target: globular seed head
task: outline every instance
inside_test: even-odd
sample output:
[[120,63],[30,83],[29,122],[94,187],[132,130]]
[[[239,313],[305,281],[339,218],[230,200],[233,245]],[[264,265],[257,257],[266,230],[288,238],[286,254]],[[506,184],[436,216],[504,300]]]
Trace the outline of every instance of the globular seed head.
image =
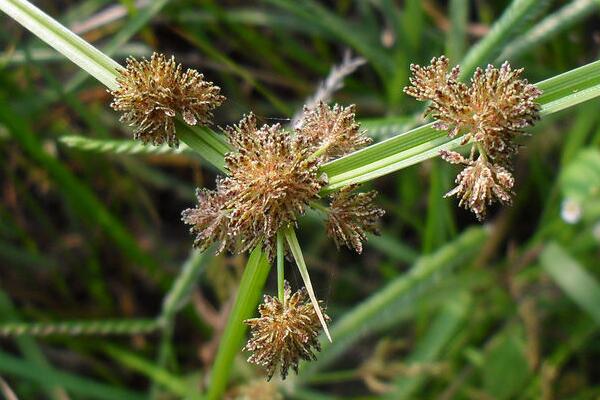
[[[289,284],[285,281],[285,290],[283,303],[277,298],[265,295],[263,302],[259,307],[260,317],[244,321],[250,328],[251,337],[243,349],[252,353],[248,361],[266,368],[267,380],[270,380],[279,367],[281,378],[286,379],[290,367],[297,373],[300,360],[316,360],[315,352],[321,351],[318,336],[321,330],[321,324],[317,314],[304,288],[292,294]],[[329,322],[329,318],[321,307],[325,320]]]
[[305,108],[302,123],[296,130],[296,135],[304,140],[313,152],[317,151],[321,151],[320,158],[324,161],[328,161],[343,156],[361,148],[371,143],[371,139],[365,135],[365,131],[360,129],[360,125],[355,120],[355,105],[343,107],[337,104],[331,107],[321,101],[314,108],[310,109]]
[[375,191],[356,193],[352,192],[357,188],[357,185],[351,185],[342,189],[338,192],[332,195],[332,199],[328,214],[326,225],[326,229],[328,234],[334,241],[338,248],[343,244],[359,253],[362,253],[363,247],[362,243],[367,240],[367,233],[371,233],[378,234],[378,226],[380,218],[385,214],[384,210],[376,206],[374,202],[377,192]]
[[117,80],[119,87],[111,92],[114,98],[111,106],[114,110],[122,112],[121,121],[134,127],[134,138],[147,143],[157,144],[167,143],[171,146],[178,146],[178,140],[176,135],[174,119],[179,115],[187,125],[208,124],[212,118],[212,110],[221,105],[225,98],[220,93],[220,88],[205,80],[202,74],[192,69],[183,70],[181,64],[176,63],[174,57],[168,58],[162,54],[154,53],[149,60],[145,59],[137,60],[131,57],[127,61],[126,68],[122,69]]

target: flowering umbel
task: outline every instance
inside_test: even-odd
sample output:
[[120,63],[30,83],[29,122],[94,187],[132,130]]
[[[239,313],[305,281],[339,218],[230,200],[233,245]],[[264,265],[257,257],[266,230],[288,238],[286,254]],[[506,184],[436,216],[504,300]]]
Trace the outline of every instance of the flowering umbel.
[[366,240],[366,234],[371,233],[378,234],[378,221],[385,214],[384,210],[375,206],[374,202],[377,192],[373,191],[361,193],[352,193],[358,185],[349,185],[333,195],[326,224],[326,229],[329,236],[332,237],[338,249],[342,243],[349,248],[353,248],[358,254],[362,253],[363,247],[362,242]]
[[444,56],[432,59],[430,66],[425,67],[410,65],[413,76],[409,79],[411,84],[403,91],[421,101],[432,101],[425,112],[435,118],[434,128],[447,131],[451,138],[463,133],[462,144],[473,143],[468,160],[454,152],[446,152],[442,154],[443,158],[455,164],[463,164],[467,166],[458,176],[456,180],[457,186],[446,195],[457,195],[460,199],[460,205],[472,210],[480,220],[485,217],[487,206],[495,201],[510,205],[514,179],[509,169],[510,160],[517,150],[517,146],[514,141],[517,136],[524,134],[523,129],[534,124],[539,118],[540,107],[535,100],[541,95],[541,91],[525,79],[520,79],[524,69],[512,69],[507,61],[498,69],[489,64],[486,69],[477,68],[469,85],[458,81],[460,67],[456,66],[449,71],[449,60]]
[[[251,336],[244,349],[253,353],[247,361],[265,367],[268,381],[279,367],[282,380],[286,378],[290,367],[297,373],[300,360],[316,360],[315,352],[320,351],[318,337],[321,327],[317,314],[304,288],[292,294],[290,287],[286,280],[283,303],[277,298],[265,295],[264,301],[259,307],[260,317],[244,321],[251,328]],[[329,317],[324,312],[324,318],[328,321]],[[322,306],[320,311],[325,312]]]
[[[324,162],[365,145],[370,141],[354,120],[354,107],[328,106],[320,102],[316,110],[305,110],[304,123],[293,132],[286,131],[280,124],[259,126],[255,115],[249,114],[236,125],[224,130],[233,150],[225,156],[225,166],[229,175],[219,180],[215,191],[198,191],[198,207],[183,212],[183,222],[192,225],[191,232],[196,235],[195,246],[204,249],[214,242],[220,242],[219,251],[229,248],[242,252],[261,244],[268,254],[273,257],[277,231],[290,224],[294,225],[307,208],[315,206],[320,198],[319,193],[326,184],[326,177],[319,172],[320,165]],[[367,209],[364,200],[372,201],[374,194],[368,194],[365,198],[359,195],[343,200],[348,203],[343,211],[338,207],[330,210],[338,224],[340,235],[334,236],[343,241],[348,240],[359,253],[362,249],[360,241],[364,239],[364,232],[373,230],[378,213],[370,213],[366,222],[357,223],[358,219],[364,218]]]
[[133,58],[128,58],[126,68],[120,71],[120,75],[117,79],[119,87],[111,92],[114,97],[111,107],[115,110],[123,112],[121,121],[135,128],[134,137],[146,143],[158,144],[167,143],[171,146],[178,146],[178,140],[175,134],[174,118],[180,116],[187,125],[208,124],[212,117],[212,110],[221,105],[225,98],[220,95],[220,88],[205,80],[202,74],[192,69],[188,69],[184,72],[181,65],[175,62],[174,57],[167,59],[163,54],[153,53],[150,60],[137,60]]

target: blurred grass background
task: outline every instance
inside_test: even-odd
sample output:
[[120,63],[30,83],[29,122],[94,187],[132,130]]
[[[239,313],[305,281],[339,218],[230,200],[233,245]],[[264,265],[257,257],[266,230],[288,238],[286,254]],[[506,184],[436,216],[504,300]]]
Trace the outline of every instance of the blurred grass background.
[[[242,353],[235,362],[229,398],[275,399],[275,391],[285,398],[328,399],[596,399],[600,397],[600,283],[600,125],[597,99],[542,120],[525,140],[515,165],[517,195],[513,207],[496,207],[483,226],[444,195],[452,186],[456,168],[438,160],[428,161],[368,184],[381,192],[380,203],[387,211],[381,237],[372,237],[360,258],[345,250],[337,252],[319,224],[305,217],[299,237],[319,296],[327,301],[335,343],[325,343],[318,360],[287,381],[262,384],[262,372],[247,364]],[[25,335],[0,340],[0,394],[10,399],[10,389],[21,399],[75,399],[198,398],[206,384],[245,258],[190,254],[192,239],[180,219],[180,211],[193,205],[195,186],[213,186],[215,171],[192,154],[117,154],[68,146],[61,138],[76,135],[103,140],[130,137],[111,110],[106,90],[3,15],[0,33],[0,285],[0,323],[37,322],[39,331],[70,332],[35,339]],[[333,98],[341,104],[357,103],[359,119],[377,141],[422,123],[420,105],[403,94],[411,63],[425,63],[443,53],[466,69],[507,59],[526,68],[526,77],[533,83],[598,59],[599,0],[430,1],[291,1],[287,0],[237,1],[73,1],[39,0],[37,5],[121,62],[129,55],[143,56],[159,50],[198,70],[221,87],[228,100],[217,114],[217,125],[231,124],[252,109],[264,123],[287,122],[348,50],[366,60]],[[190,290],[190,302],[169,307],[167,330],[153,322],[181,271],[191,271],[199,277]],[[86,328],[91,332],[129,335],[77,335],[83,327],[51,325],[64,320],[106,321],[107,326]],[[297,288],[302,280],[292,267],[287,276]],[[266,290],[276,292],[273,273]]]

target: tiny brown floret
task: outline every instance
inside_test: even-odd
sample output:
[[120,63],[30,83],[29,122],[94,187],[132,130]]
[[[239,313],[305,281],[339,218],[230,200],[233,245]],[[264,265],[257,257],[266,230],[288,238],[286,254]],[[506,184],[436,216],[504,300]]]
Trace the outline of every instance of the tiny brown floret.
[[374,202],[377,192],[373,191],[361,193],[352,193],[358,185],[349,185],[333,195],[326,225],[326,229],[329,236],[332,237],[338,249],[342,243],[343,244],[361,254],[363,249],[362,242],[367,240],[367,233],[379,234],[378,227],[378,223],[381,217],[385,214],[384,210],[375,206]]
[[158,144],[167,143],[171,146],[178,146],[178,140],[175,134],[174,118],[179,115],[188,125],[209,124],[212,117],[212,110],[220,105],[224,101],[224,97],[220,95],[220,88],[205,80],[202,74],[190,68],[183,72],[181,64],[177,64],[172,56],[169,60],[162,54],[154,53],[150,60],[144,59],[140,61],[133,58],[128,58],[126,68],[120,71],[120,75],[117,79],[119,87],[111,92],[114,97],[111,107],[115,110],[123,112],[121,121],[135,128],[134,137],[146,143]]
[[[263,304],[259,306],[260,317],[244,321],[251,328],[251,337],[244,349],[253,353],[247,361],[266,368],[267,380],[271,379],[279,366],[282,379],[286,378],[290,367],[297,373],[300,360],[316,360],[315,352],[320,351],[318,337],[321,327],[318,316],[310,301],[304,288],[292,294],[288,283],[286,281],[283,304],[278,298],[265,295]],[[329,318],[321,307],[325,320],[329,322]]]
[[360,129],[360,125],[355,120],[355,106],[351,105],[347,107],[343,107],[337,104],[331,107],[321,101],[312,109],[305,108],[301,126],[296,129],[296,134],[306,140],[313,152],[318,151],[320,156],[325,162],[343,156],[361,148],[371,143],[371,139],[365,135],[365,131]]

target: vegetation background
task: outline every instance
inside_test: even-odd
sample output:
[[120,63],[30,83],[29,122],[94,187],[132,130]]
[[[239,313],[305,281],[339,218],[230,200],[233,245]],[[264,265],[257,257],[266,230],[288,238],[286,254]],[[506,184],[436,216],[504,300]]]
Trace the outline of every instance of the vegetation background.
[[[452,187],[456,168],[435,158],[367,184],[380,191],[379,203],[387,210],[381,236],[371,238],[362,256],[334,248],[319,224],[305,217],[299,235],[319,297],[327,301],[334,343],[326,344],[317,361],[303,366],[298,376],[264,385],[261,371],[246,363],[241,351],[234,365],[228,398],[380,399],[595,399],[600,398],[600,117],[597,99],[541,120],[523,144],[515,166],[517,200],[512,207],[495,207],[484,225],[443,195]],[[0,397],[26,399],[74,399],[201,398],[246,258],[190,253],[192,239],[180,218],[180,211],[194,204],[194,187],[213,185],[216,172],[190,151],[149,150],[128,143],[130,131],[119,123],[106,89],[2,14],[0,71],[0,337]],[[348,51],[366,60],[334,95],[335,102],[357,105],[359,120],[377,142],[423,123],[421,105],[403,94],[411,63],[425,64],[440,53],[467,68],[509,60],[534,83],[598,59],[600,0],[471,1],[457,0],[284,1],[92,0],[73,1],[39,0],[35,4],[122,63],[127,55],[148,56],[155,50],[174,55],[186,66],[196,68],[221,87],[228,100],[216,115],[217,125],[231,124],[252,109],[264,123],[288,122]],[[293,267],[286,274],[295,288],[303,282]],[[173,281],[185,301],[173,302]],[[276,293],[274,271],[265,292]]]

